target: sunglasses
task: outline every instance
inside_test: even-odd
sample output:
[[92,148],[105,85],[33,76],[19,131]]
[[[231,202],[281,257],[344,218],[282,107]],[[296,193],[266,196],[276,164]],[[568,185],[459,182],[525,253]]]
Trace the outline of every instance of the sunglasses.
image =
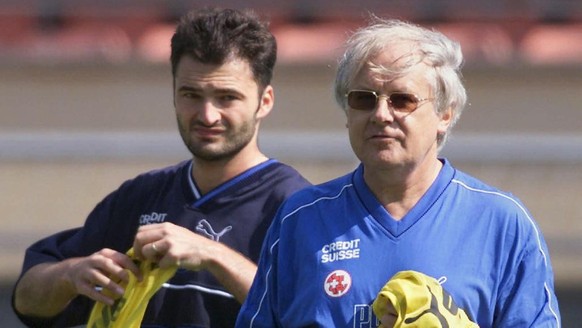
[[353,109],[360,110],[374,110],[376,107],[380,98],[387,98],[388,104],[391,108],[397,112],[408,113],[412,112],[418,108],[420,103],[425,101],[432,100],[432,98],[420,98],[414,94],[397,92],[389,95],[381,95],[373,91],[365,90],[352,90],[346,93],[347,101],[348,105]]

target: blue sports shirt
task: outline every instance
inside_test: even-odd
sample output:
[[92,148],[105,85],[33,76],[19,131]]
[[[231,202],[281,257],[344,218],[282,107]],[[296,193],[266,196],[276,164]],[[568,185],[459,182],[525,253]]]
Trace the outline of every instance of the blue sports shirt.
[[458,306],[481,327],[560,327],[560,317],[554,289],[553,273],[545,241],[538,227],[521,202],[511,195],[500,191],[452,167],[447,160],[443,160],[443,167],[434,183],[413,208],[399,221],[394,220],[368,188],[363,179],[363,166],[359,166],[354,172],[326,183],[304,189],[287,200],[280,209],[265,239],[258,270],[250,292],[239,314],[236,327],[376,327],[380,323],[373,313],[371,305],[381,288],[395,273],[405,270],[414,270],[436,278]]
[[[37,242],[27,249],[22,272],[40,263],[53,262],[73,257],[87,256],[106,247],[125,253],[132,245],[138,226],[157,223],[170,222],[182,226],[216,241],[222,242],[257,263],[264,236],[280,204],[291,194],[309,184],[296,170],[275,160],[269,160],[246,171],[204,195],[200,195],[191,174],[192,161],[184,161],[174,166],[145,173],[127,181],[98,204],[88,217],[83,227],[61,232]],[[233,327],[240,305],[210,273],[205,271],[196,272],[180,269],[150,300],[142,322],[142,327]],[[60,316],[52,318],[37,318],[20,315],[21,320],[31,326],[48,327],[55,326],[59,327],[85,324],[94,302],[83,296],[78,296]]]

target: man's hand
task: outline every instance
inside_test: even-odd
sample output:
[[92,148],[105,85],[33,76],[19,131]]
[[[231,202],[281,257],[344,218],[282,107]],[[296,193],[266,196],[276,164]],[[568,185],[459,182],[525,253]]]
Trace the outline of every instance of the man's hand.
[[173,266],[177,266],[195,271],[206,269],[210,260],[218,254],[212,252],[218,247],[218,243],[200,235],[195,233],[188,229],[171,223],[162,223],[142,226],[138,229],[133,246],[136,257],[158,263],[161,268]]
[[60,313],[77,295],[84,295],[96,301],[110,305],[118,298],[123,295],[124,291],[120,284],[124,281],[128,281],[128,273],[126,269],[132,272],[141,280],[141,275],[138,268],[128,256],[110,249],[103,249],[89,256],[68,259],[60,262],[39,264],[33,267],[25,273],[16,286],[14,303],[17,311],[22,314],[41,317],[51,317]]
[[377,327],[380,328],[393,328],[398,316],[397,315],[396,311],[393,306],[390,302],[387,303],[388,307],[387,312],[380,318],[381,324]]
[[141,280],[141,274],[135,263],[125,254],[106,248],[87,257],[71,259],[72,262],[70,268],[65,273],[73,288],[77,294],[84,295],[96,301],[111,305],[113,304],[114,300],[122,296],[124,292],[122,285],[123,282],[127,283],[129,280],[129,274],[126,270],[130,271]]
[[141,259],[157,262],[161,268],[175,266],[194,271],[207,270],[242,304],[247,295],[256,272],[256,265],[243,255],[221,243],[202,236],[188,229],[171,223],[164,223],[147,225],[139,227],[134,241],[133,248],[136,256]]

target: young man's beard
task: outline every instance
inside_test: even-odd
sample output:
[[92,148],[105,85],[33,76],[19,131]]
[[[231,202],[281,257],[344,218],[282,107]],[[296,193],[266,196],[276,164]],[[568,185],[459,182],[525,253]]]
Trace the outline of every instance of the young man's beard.
[[253,116],[253,119],[246,122],[235,130],[231,129],[227,130],[222,143],[217,147],[212,143],[209,148],[203,143],[193,140],[190,136],[190,130],[184,127],[178,119],[178,123],[180,134],[187,148],[194,157],[207,161],[219,161],[225,159],[234,157],[237,154],[249,144],[253,138],[256,130],[257,121]]

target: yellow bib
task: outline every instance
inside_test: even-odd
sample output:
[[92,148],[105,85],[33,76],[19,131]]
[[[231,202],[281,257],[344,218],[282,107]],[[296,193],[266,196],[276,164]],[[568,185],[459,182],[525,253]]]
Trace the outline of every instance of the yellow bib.
[[106,305],[100,302],[96,302],[92,310],[87,326],[89,328],[139,328],[149,300],[163,284],[175,274],[177,267],[173,267],[164,269],[159,268],[156,263],[149,261],[143,261],[139,262],[134,257],[133,248],[126,253],[137,262],[144,279],[140,283],[134,274],[128,271],[130,276],[129,281],[124,287],[125,291],[124,295],[111,306]]
[[394,328],[411,328],[415,327],[430,328],[444,328],[448,327],[471,328],[478,328],[478,325],[472,322],[463,310],[457,307],[450,294],[443,289],[436,279],[416,271],[401,271],[394,275],[384,286],[373,303],[373,311],[380,320],[388,311],[388,301],[392,304],[398,315]]

